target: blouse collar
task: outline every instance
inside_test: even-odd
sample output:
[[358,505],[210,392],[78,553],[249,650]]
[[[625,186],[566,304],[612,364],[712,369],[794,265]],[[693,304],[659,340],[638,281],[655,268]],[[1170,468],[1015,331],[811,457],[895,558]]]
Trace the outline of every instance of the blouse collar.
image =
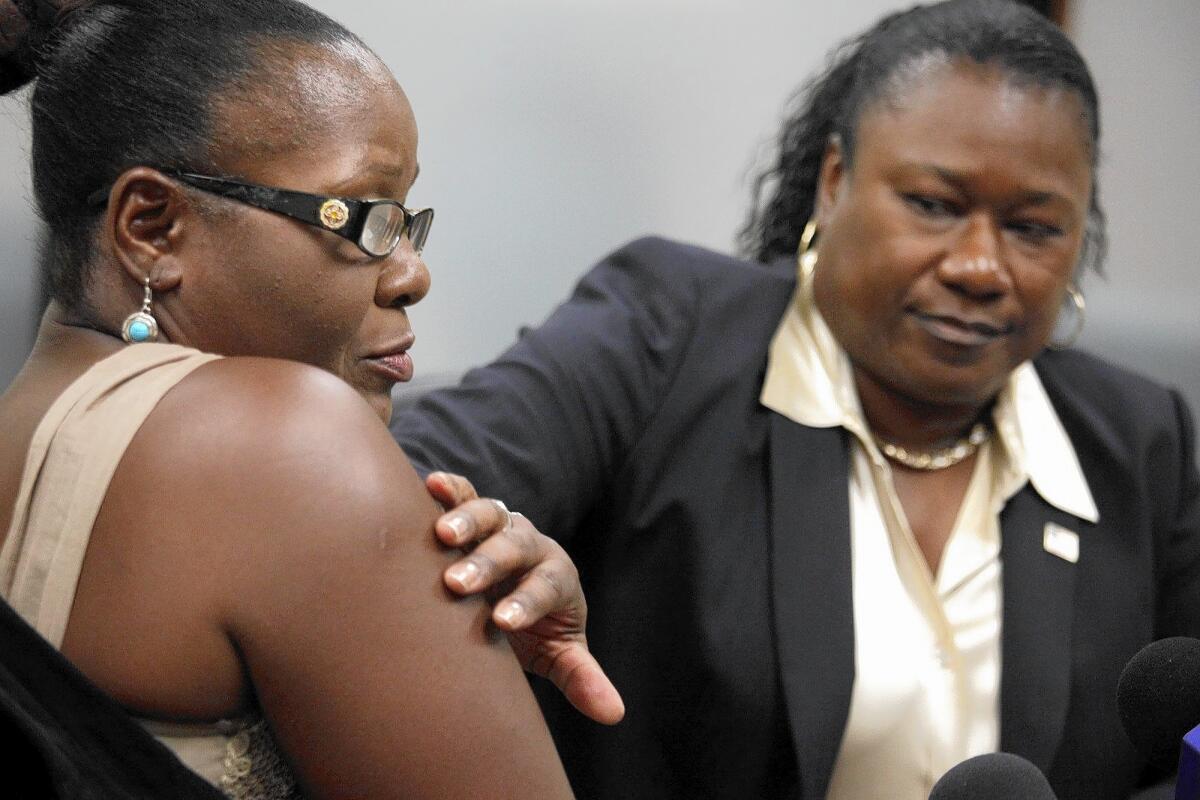
[[[843,427],[858,437],[871,452],[874,448],[853,381],[852,366],[813,301],[811,272],[801,275],[794,298],[780,322],[770,346],[766,376],[760,398],[761,404],[793,421],[809,427]],[[1031,362],[1017,366],[998,396],[993,411],[995,434],[1002,446],[1013,483],[1019,487],[1027,480],[1046,502],[1075,517],[1095,523],[1100,517],[1074,448]]]

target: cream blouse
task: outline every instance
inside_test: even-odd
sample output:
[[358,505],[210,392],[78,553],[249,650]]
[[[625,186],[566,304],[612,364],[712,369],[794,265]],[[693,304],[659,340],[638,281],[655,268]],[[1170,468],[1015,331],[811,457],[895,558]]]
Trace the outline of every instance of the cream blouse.
[[[856,671],[847,723],[827,797],[832,800],[926,800],[934,783],[957,762],[998,749],[999,741],[1000,638],[1002,619],[999,515],[1006,502],[1028,482],[1047,502],[1081,519],[1097,522],[1098,512],[1072,446],[1030,362],[1015,369],[992,411],[996,434],[980,448],[974,470],[936,576],[930,570],[918,546],[894,488],[891,465],[875,445],[861,411],[849,361],[814,305],[811,273],[803,278],[772,342],[761,404],[810,428],[842,426],[853,435],[849,484]],[[1046,549],[1069,560],[1078,557],[1077,541],[1069,531],[1047,532]]]

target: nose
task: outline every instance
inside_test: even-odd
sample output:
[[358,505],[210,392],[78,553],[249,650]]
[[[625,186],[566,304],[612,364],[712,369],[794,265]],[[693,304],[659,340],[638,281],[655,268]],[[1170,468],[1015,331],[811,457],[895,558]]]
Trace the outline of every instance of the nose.
[[994,300],[1010,291],[1013,287],[1012,276],[1004,254],[1000,225],[986,213],[978,213],[968,216],[959,238],[945,255],[938,266],[938,275],[942,282],[957,293],[982,301]]
[[421,255],[415,251],[407,237],[403,237],[400,243],[390,256],[383,259],[377,283],[375,301],[379,307],[407,307],[419,302],[429,291],[431,280],[428,269]]

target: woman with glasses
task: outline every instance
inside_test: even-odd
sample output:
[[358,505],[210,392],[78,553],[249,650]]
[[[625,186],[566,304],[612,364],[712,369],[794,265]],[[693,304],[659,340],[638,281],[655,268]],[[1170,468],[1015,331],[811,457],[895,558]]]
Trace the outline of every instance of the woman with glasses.
[[516,658],[555,681],[586,712],[606,723],[621,717],[620,700],[585,650],[584,607],[569,559],[525,522],[448,475],[429,479],[437,500],[460,507],[439,522],[439,535],[460,544],[500,530],[475,550],[490,559],[488,574],[448,568],[445,582],[458,593],[478,592],[511,574],[531,573],[492,612],[478,600],[457,601],[442,584],[448,558],[429,534],[440,511],[387,432],[391,387],[411,377],[414,336],[406,311],[430,289],[421,253],[434,213],[408,207],[418,171],[416,126],[407,99],[388,70],[356,36],[295,0],[0,0],[0,92],[34,83],[32,169],[37,205],[48,229],[40,267],[51,298],[31,357],[0,401],[0,593],[35,629],[194,770],[231,797],[569,797],[570,789]]

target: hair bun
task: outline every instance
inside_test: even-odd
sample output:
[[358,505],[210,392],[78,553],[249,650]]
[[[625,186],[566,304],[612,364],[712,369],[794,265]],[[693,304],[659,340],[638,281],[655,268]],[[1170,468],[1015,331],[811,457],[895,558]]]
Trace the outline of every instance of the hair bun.
[[8,93],[33,80],[37,75],[37,68],[41,49],[62,20],[71,12],[90,4],[94,0],[0,0],[0,94]]
[[8,93],[33,79],[35,74],[27,53],[30,34],[30,23],[14,0],[0,0],[0,94]]

